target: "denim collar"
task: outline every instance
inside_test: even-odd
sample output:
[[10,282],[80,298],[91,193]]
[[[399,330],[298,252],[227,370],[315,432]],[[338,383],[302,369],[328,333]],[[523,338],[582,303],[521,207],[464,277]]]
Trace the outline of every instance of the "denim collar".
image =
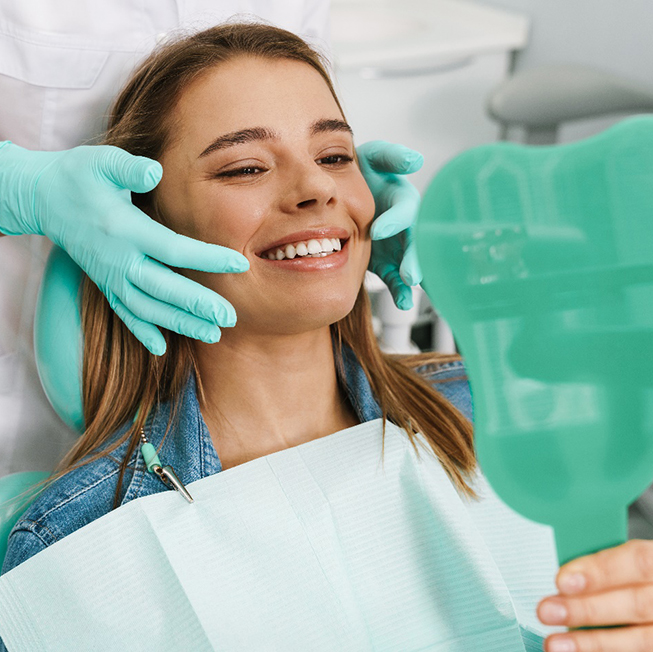
[[[177,412],[158,454],[162,465],[171,465],[184,485],[221,471],[222,466],[200,409],[195,376],[191,373],[182,394]],[[353,350],[343,343],[342,352],[342,371],[336,363],[337,377],[361,423],[382,417],[382,411],[373,393],[368,380]],[[146,470],[139,446],[130,461],[130,466],[135,469],[121,503],[125,503],[137,497],[160,491],[166,488],[157,477]],[[146,437],[158,449],[170,421],[172,403],[168,402],[161,405],[154,415],[149,419],[145,429]],[[334,356],[338,355],[334,342]]]

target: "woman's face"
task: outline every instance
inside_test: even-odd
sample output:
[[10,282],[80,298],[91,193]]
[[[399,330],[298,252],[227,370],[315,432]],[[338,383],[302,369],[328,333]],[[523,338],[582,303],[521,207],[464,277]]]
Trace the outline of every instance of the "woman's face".
[[[171,143],[162,156],[163,178],[156,190],[156,203],[167,225],[185,235],[234,249],[249,258],[250,270],[241,274],[212,274],[184,270],[185,274],[219,293],[233,304],[238,316],[237,329],[266,333],[291,334],[326,326],[344,317],[352,309],[369,261],[371,243],[368,231],[374,214],[374,200],[354,159],[353,137],[325,81],[310,65],[295,61],[241,57],[210,69],[184,90],[173,115]],[[320,250],[341,246],[341,250],[322,256],[302,256],[306,245],[312,253],[318,242]]]

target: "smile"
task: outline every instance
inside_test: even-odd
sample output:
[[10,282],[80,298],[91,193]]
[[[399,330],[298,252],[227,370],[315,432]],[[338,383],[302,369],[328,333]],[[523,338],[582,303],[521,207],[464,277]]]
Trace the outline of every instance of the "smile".
[[321,239],[311,239],[288,244],[282,247],[275,247],[262,253],[260,257],[275,260],[293,259],[296,257],[325,257],[341,250],[342,248],[342,241],[338,238],[325,238]]
[[320,239],[312,239],[272,248],[259,255],[265,262],[280,270],[309,272],[310,271],[329,271],[338,269],[346,264],[349,256],[349,238],[344,239],[334,238],[324,238]]

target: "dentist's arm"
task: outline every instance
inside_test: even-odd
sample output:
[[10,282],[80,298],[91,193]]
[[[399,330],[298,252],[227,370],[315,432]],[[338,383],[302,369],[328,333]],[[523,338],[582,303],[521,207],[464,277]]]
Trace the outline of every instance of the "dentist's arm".
[[198,241],[175,233],[150,218],[131,203],[131,192],[142,193],[152,190],[161,179],[162,169],[159,163],[148,158],[133,156],[119,148],[108,146],[83,146],[59,152],[41,152],[26,150],[8,141],[0,142],[0,232],[7,235],[36,234],[46,236],[65,251],[97,285],[107,298],[112,308],[136,337],[154,354],[161,355],[165,352],[165,341],[157,325],[187,336],[209,342],[217,342],[220,336],[219,326],[233,326],[236,321],[235,310],[229,302],[207,288],[174,272],[168,266],[218,273],[246,272],[250,265],[245,257],[231,249]]
[[400,309],[407,310],[413,306],[411,286],[419,284],[422,279],[412,238],[412,226],[417,218],[420,202],[419,191],[404,177],[419,170],[423,163],[422,154],[403,146],[382,141],[371,141],[356,148],[362,172],[375,200],[376,210],[375,219],[371,229],[372,249],[369,270],[381,277],[391,291],[395,303]]

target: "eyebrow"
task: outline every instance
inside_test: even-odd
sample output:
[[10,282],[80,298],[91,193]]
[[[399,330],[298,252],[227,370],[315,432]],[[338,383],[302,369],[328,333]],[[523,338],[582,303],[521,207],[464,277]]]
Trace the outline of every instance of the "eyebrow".
[[349,125],[344,120],[336,119],[321,119],[313,123],[310,130],[311,135],[315,135],[319,133],[330,132],[339,132],[341,131],[349,133],[353,138],[353,131]]
[[[268,140],[274,140],[278,139],[278,135],[271,130],[265,127],[253,127],[232,132],[218,137],[207,147],[203,151],[198,158],[204,157],[216,151],[237,145],[255,141]],[[349,133],[353,138],[353,132],[351,128],[344,120],[336,119],[321,119],[314,122],[310,128],[310,134],[315,135],[328,132],[344,132]]]

